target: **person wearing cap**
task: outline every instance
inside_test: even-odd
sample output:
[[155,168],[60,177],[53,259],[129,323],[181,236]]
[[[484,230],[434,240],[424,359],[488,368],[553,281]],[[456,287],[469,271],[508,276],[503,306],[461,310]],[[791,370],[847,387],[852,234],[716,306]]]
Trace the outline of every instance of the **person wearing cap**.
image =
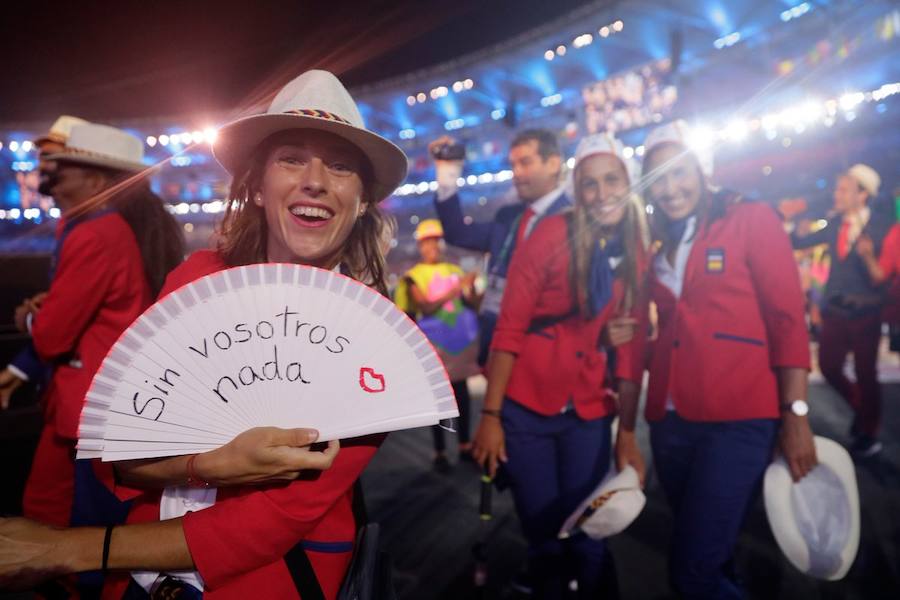
[[[733,552],[747,510],[756,496],[764,473],[776,448],[783,454],[795,480],[802,478],[817,462],[806,411],[809,345],[804,316],[804,298],[790,243],[774,210],[767,204],[748,202],[736,194],[714,188],[709,180],[711,164],[692,149],[688,126],[680,121],[655,129],[646,137],[643,167],[644,188],[653,212],[652,226],[657,248],[649,268],[648,295],[658,308],[658,333],[648,357],[649,380],[645,416],[649,424],[655,468],[675,517],[669,569],[674,591],[684,598],[740,598],[744,595],[733,571]],[[623,414],[633,409],[634,397],[621,399]]]
[[[604,541],[578,534],[562,542],[557,535],[566,518],[600,483],[609,467],[611,455],[611,424],[616,408],[615,398],[606,388],[617,388],[618,394],[637,399],[642,373],[642,340],[636,335],[618,347],[615,369],[609,377],[602,336],[605,325],[616,315],[635,315],[645,261],[647,234],[642,203],[631,191],[630,170],[620,142],[605,134],[587,137],[579,144],[574,172],[574,209],[544,219],[511,259],[508,284],[488,361],[488,386],[474,449],[475,458],[494,476],[499,464],[510,483],[518,514],[529,545],[528,562],[537,598],[562,598],[572,578],[578,581],[579,597],[596,597],[610,585],[611,561]],[[627,461],[643,472],[639,454]]]
[[[12,393],[27,381],[42,382],[49,378],[49,368],[42,363],[31,343],[17,354],[0,374],[0,409],[8,408]],[[43,196],[51,196],[52,180],[55,168],[55,162],[44,160],[47,155],[60,152],[64,147],[73,126],[88,123],[82,119],[62,114],[53,124],[47,133],[33,141],[38,153],[39,191]],[[46,295],[45,290],[22,302],[15,310],[14,322],[17,329],[23,333],[28,333],[30,319],[39,309]]]
[[[133,499],[128,525],[114,528],[47,529],[21,518],[0,521],[4,545],[21,544],[2,556],[30,556],[11,565],[0,557],[0,579],[14,580],[49,572],[63,573],[104,568],[117,571],[105,591],[106,597],[120,598],[128,587],[161,593],[203,594],[203,598],[297,598],[299,585],[319,587],[325,599],[334,600],[350,560],[357,526],[353,509],[353,486],[384,437],[370,436],[329,445],[323,452],[303,450],[311,468],[324,469],[314,477],[299,478],[296,466],[273,476],[271,462],[290,462],[275,457],[294,446],[307,445],[316,438],[305,430],[290,430],[297,442],[282,441],[278,452],[259,458],[254,428],[215,452],[118,465],[117,494]],[[357,105],[333,74],[314,70],[296,77],[277,94],[266,113],[239,119],[219,129],[214,155],[233,179],[216,249],[196,252],[169,275],[161,296],[202,277],[235,266],[273,262],[309,265],[341,272],[387,294],[382,239],[390,221],[378,206],[406,177],[408,159],[396,145],[365,128]],[[264,481],[282,483],[258,487],[239,485]]]
[[458,182],[464,166],[464,160],[441,160],[442,149],[454,144],[450,137],[445,136],[429,144],[429,153],[435,160],[435,168],[438,187],[434,200],[436,212],[442,224],[447,244],[489,254],[487,287],[479,309],[480,339],[479,364],[485,364],[504,292],[508,268],[517,246],[533,232],[537,224],[544,218],[558,213],[571,205],[561,181],[563,161],[557,138],[553,132],[541,129],[521,131],[512,141],[508,157],[513,176],[512,180],[519,202],[501,207],[490,222],[466,222],[458,189]]
[[[466,273],[457,265],[444,260],[443,227],[438,219],[424,219],[416,228],[415,237],[422,260],[405,273],[395,292],[395,301],[400,308],[412,316],[434,346],[447,370],[458,404],[460,415],[458,420],[459,452],[461,460],[470,460],[469,412],[470,400],[467,378],[480,372],[476,361],[478,350],[478,325],[476,316],[471,307],[476,300],[474,285],[476,272]],[[432,427],[435,452],[434,464],[437,471],[446,472],[449,468],[443,429],[439,424]]]
[[[855,456],[862,458],[873,456],[882,449],[877,437],[881,418],[881,391],[877,372],[878,348],[881,337],[881,314],[885,298],[885,287],[871,278],[867,262],[882,253],[882,246],[895,219],[879,213],[877,207],[872,204],[879,191],[881,177],[868,165],[856,164],[838,177],[834,193],[834,216],[828,219],[826,227],[802,237],[796,230],[791,236],[795,248],[805,248],[821,244],[828,244],[831,263],[822,306],[822,328],[819,340],[819,366],[825,379],[853,409],[855,416],[851,429],[852,441],[850,449]],[[846,358],[851,351],[854,358],[855,383],[850,381],[843,372]]]
[[[156,196],[152,196],[147,185],[118,190],[114,186],[144,168],[140,161],[142,142],[127,133],[110,127],[70,120],[69,137],[64,147],[59,147],[59,137],[43,141],[42,170],[50,174],[50,191],[61,211],[49,291],[28,318],[35,352],[44,363],[52,365],[53,374],[44,397],[45,421],[22,498],[24,515],[55,525],[67,525],[74,516],[76,466],[73,460],[78,422],[85,394],[95,371],[118,335],[151,303],[154,285],[158,288],[166,272],[181,260],[181,230]],[[58,152],[47,154],[54,143]]]

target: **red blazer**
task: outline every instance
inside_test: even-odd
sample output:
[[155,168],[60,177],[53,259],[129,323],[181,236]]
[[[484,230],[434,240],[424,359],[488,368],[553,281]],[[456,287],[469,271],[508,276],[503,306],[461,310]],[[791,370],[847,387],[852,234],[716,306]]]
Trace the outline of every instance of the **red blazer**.
[[131,228],[117,212],[111,212],[78,224],[70,230],[62,246],[54,277],[41,309],[34,319],[31,332],[35,349],[43,361],[56,363],[45,399],[46,405],[45,419],[54,424],[58,434],[76,440],[83,401],[94,374],[110,348],[120,335],[152,302],[151,291],[144,272],[140,252]]
[[[312,478],[281,485],[222,488],[218,490],[216,503],[212,507],[185,515],[182,527],[192,558],[205,583],[204,597],[210,600],[256,598],[299,598],[283,559],[284,555],[298,543],[303,542],[326,598],[330,600],[336,597],[351,557],[356,526],[352,511],[352,486],[375,453],[385,436],[378,435],[342,441],[340,450],[331,468]],[[199,251],[169,275],[161,296],[203,276],[226,268],[219,255],[211,251]],[[160,491],[135,497],[128,523],[158,521]],[[130,575],[123,573],[113,576],[104,590],[104,598],[120,599],[127,585]],[[117,492],[121,498],[133,497],[129,490],[118,487]]]
[[677,300],[668,288],[658,281],[652,268],[649,282],[651,299],[658,305],[659,333],[650,357],[646,417],[650,422],[664,417],[666,398],[670,393],[677,413],[685,419],[695,421],[725,421],[762,418],[780,418],[779,399],[774,367],[809,368],[809,340],[804,317],[805,301],[790,243],[775,212],[766,204],[743,203],[730,206],[723,217],[700,227],[687,262],[681,297]]
[[[544,219],[514,255],[510,267],[499,318],[492,342],[492,349],[514,353],[517,357],[505,394],[514,401],[540,414],[549,416],[559,413],[571,398],[579,417],[593,420],[614,412],[615,402],[603,392],[607,357],[597,346],[603,325],[613,316],[625,288],[619,279],[615,279],[612,299],[599,315],[589,320],[578,314],[533,333],[527,331],[533,320],[564,315],[572,310],[574,301],[569,279],[570,256],[565,216],[556,215]],[[641,363],[630,359],[635,353],[632,343],[618,350],[617,376],[640,382]]]

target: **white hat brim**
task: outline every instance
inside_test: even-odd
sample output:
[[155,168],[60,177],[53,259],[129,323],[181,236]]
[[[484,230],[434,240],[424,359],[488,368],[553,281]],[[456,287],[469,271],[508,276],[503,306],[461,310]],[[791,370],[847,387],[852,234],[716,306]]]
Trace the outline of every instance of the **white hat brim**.
[[262,114],[242,118],[224,126],[219,130],[216,142],[213,147],[213,155],[225,169],[233,175],[245,165],[260,143],[270,136],[281,131],[297,129],[312,129],[333,133],[358,147],[370,162],[373,170],[375,201],[379,202],[391,195],[407,176],[408,160],[402,150],[390,141],[370,131],[338,121],[304,115],[284,114]]
[[[791,500],[791,489],[794,484],[788,467],[783,458],[779,457],[767,468],[764,479],[764,501],[767,517],[774,536],[781,550],[792,564],[803,573],[811,575],[809,550],[794,515]],[[830,439],[814,436],[818,462],[834,472],[841,482],[849,504],[850,514],[850,527],[847,541],[840,554],[841,562],[839,567],[821,578],[833,581],[844,577],[854,562],[858,550],[860,534],[860,514],[858,488],[852,459],[844,448]]]
[[98,156],[77,154],[63,152],[49,155],[44,158],[44,160],[65,162],[89,166],[99,167],[122,171],[135,173],[143,171],[152,167],[141,163],[137,163]]
[[[601,539],[615,535],[625,530],[641,513],[646,503],[646,497],[640,487],[640,480],[636,470],[628,464],[622,471],[616,472],[612,466],[597,488],[569,515],[558,533],[558,539],[565,539],[572,535],[576,524],[594,499],[610,491],[614,490],[618,492],[617,497],[628,497],[627,504],[618,504],[615,522],[606,525],[604,534],[599,536],[590,534],[586,529],[585,531],[592,539]],[[609,510],[612,503],[608,502],[593,513],[589,519],[601,519]]]

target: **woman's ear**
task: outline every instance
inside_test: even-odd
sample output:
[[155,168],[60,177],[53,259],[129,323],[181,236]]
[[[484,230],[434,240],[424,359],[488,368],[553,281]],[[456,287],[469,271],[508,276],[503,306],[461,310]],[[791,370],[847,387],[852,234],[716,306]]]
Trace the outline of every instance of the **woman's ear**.
[[262,208],[264,204],[262,196],[260,192],[256,192],[253,197],[253,201],[255,205],[261,208]]

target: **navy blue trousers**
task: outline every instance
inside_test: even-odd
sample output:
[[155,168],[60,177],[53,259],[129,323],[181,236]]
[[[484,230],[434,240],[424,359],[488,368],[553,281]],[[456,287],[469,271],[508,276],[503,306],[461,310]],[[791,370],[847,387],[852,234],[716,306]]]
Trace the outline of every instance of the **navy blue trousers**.
[[684,420],[673,411],[669,411],[663,420],[650,424],[653,458],[659,478],[675,515],[673,538],[670,557],[670,577],[673,587],[685,599],[737,599],[745,597],[733,570],[733,551],[748,508],[759,492],[762,477],[771,460],[779,421],[770,419],[746,420],[727,422],[693,422]]
[[589,421],[580,419],[574,410],[548,417],[536,413],[507,398],[503,405],[502,418],[508,461],[503,468],[513,493],[517,512],[529,545],[529,571],[533,580],[536,598],[551,600],[563,597],[569,580],[578,579],[580,598],[596,598],[605,585],[614,585],[604,576],[611,572],[609,555],[604,541],[592,540],[582,533],[562,542],[556,538],[562,523],[599,483],[609,468],[611,451],[611,416]]

